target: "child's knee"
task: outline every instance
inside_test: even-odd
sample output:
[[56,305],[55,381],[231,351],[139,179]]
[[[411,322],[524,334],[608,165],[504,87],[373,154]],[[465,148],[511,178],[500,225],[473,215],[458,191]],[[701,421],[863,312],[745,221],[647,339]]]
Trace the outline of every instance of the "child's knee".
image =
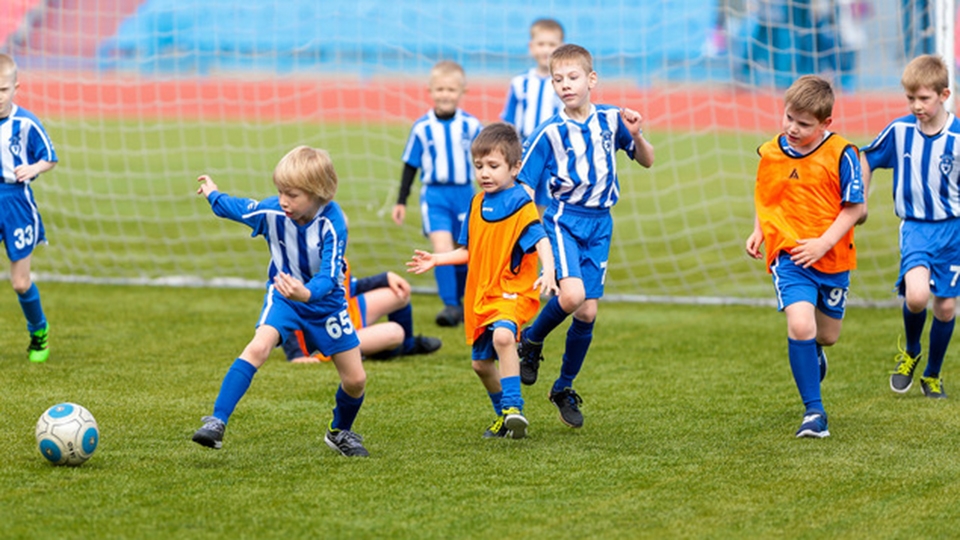
[[516,347],[516,334],[511,330],[507,328],[496,328],[493,332],[492,342],[495,350],[499,351],[507,349],[512,347]]
[[349,395],[355,398],[357,398],[363,395],[365,390],[366,378],[365,370],[361,370],[345,375],[341,378],[341,385],[344,391]]

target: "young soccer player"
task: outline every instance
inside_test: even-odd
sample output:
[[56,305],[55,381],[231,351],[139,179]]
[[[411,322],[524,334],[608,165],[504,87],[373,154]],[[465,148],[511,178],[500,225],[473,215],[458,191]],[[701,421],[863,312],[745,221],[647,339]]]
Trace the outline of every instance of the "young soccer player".
[[927,315],[928,302],[933,294],[933,319],[930,330],[927,364],[920,380],[922,393],[929,398],[946,398],[941,369],[955,325],[956,296],[960,295],[960,284],[957,279],[960,266],[960,147],[960,121],[943,106],[950,95],[948,68],[940,57],[925,54],[912,60],[903,71],[902,81],[911,114],[893,120],[862,153],[864,183],[868,185],[874,169],[893,168],[892,188],[896,214],[902,221],[900,229],[900,268],[897,285],[903,299],[902,314],[906,338],[905,349],[901,348],[895,359],[896,366],[890,377],[890,386],[894,392],[906,393],[912,385],[914,372],[921,358],[921,339]]
[[610,209],[618,200],[620,188],[617,178],[615,154],[619,149],[645,168],[654,162],[654,147],[642,136],[643,117],[635,110],[591,103],[591,93],[598,81],[590,53],[579,45],[567,44],[556,49],[549,58],[553,87],[564,103],[562,111],[541,125],[527,141],[519,180],[537,191],[545,189],[550,196],[543,218],[555,259],[560,293],[549,300],[532,325],[522,332],[519,348],[522,383],[530,385],[536,383],[544,338],[572,313],[574,318],[567,334],[566,345],[560,372],[549,393],[549,399],[558,408],[561,420],[570,427],[581,428],[583,419],[579,406],[583,401],[571,386],[580,371],[592,338],[599,300],[603,294],[605,274],[613,226]]
[[[406,214],[406,203],[417,170],[421,170],[420,178],[423,185],[420,195],[421,218],[424,233],[430,240],[434,253],[453,251],[473,194],[470,145],[481,129],[480,121],[458,107],[465,90],[465,75],[461,65],[451,61],[440,61],[431,69],[428,91],[435,107],[413,124],[402,158],[404,166],[398,199],[391,215],[396,225],[402,225]],[[438,293],[445,306],[435,319],[439,326],[457,326],[463,320],[463,307],[461,303],[466,272],[466,265],[439,268],[435,271]]]
[[[443,346],[439,338],[414,335],[410,284],[395,272],[387,272],[358,279],[352,276],[349,262],[345,259],[344,289],[351,321],[359,339],[361,355],[365,358],[387,360],[402,355],[430,354]],[[284,341],[283,348],[288,361],[295,363],[312,363],[331,361],[330,357],[318,352],[311,354],[307,348],[302,330],[297,330]],[[389,319],[385,322],[375,322],[383,316]]]
[[[536,208],[527,191],[514,181],[520,166],[521,146],[514,128],[504,123],[496,123],[485,128],[472,144],[474,165],[482,192],[473,197],[465,226],[459,239],[461,247],[451,252],[433,253],[417,250],[408,265],[410,270],[419,274],[442,265],[468,264],[465,298],[465,328],[467,344],[472,344],[472,364],[491,400],[497,419],[484,433],[484,437],[524,438],[529,424],[523,413],[516,342],[518,329],[536,314],[539,304],[538,291],[545,294],[557,292],[552,254]],[[543,276],[538,278],[537,254],[543,265]],[[499,359],[499,369],[493,362]]]
[[26,320],[30,341],[27,351],[31,362],[45,362],[49,357],[49,325],[42,308],[39,292],[30,275],[32,253],[37,245],[46,242],[44,227],[30,185],[41,174],[54,168],[58,160],[54,147],[43,126],[34,114],[16,105],[14,101],[18,87],[18,68],[13,58],[5,54],[0,54],[0,165],[3,181],[0,186],[0,235],[10,262],[10,279]]
[[206,197],[215,215],[248,225],[256,236],[264,236],[271,253],[266,293],[254,337],[234,362],[224,378],[211,415],[203,418],[204,425],[192,436],[196,443],[216,449],[221,447],[225,428],[234,409],[249,387],[256,372],[267,360],[272,350],[298,329],[303,329],[306,346],[332,357],[341,381],[335,397],[336,405],[324,441],[345,456],[368,456],[361,437],[350,429],[363,402],[366,377],[361,358],[358,339],[349,317],[343,289],[343,254],[347,244],[346,222],[338,204],[333,200],[339,181],[327,151],[301,146],[290,151],[276,166],[272,178],[279,195],[259,201],[234,197],[221,193],[209,175],[200,176],[198,193]]
[[759,147],[760,160],[755,188],[755,227],[745,244],[746,252],[755,259],[765,258],[761,247],[766,244],[765,266],[773,279],[779,309],[786,314],[789,363],[806,411],[796,437],[829,437],[827,417],[822,401],[820,384],[827,367],[823,347],[832,345],[839,339],[849,286],[849,273],[857,266],[853,228],[865,211],[863,185],[857,148],[838,135],[828,131],[832,118],[834,94],[829,82],[809,74],[797,79],[785,94],[782,133]]
[[542,18],[534,21],[530,27],[530,40],[528,44],[529,53],[537,65],[523,73],[512,78],[509,89],[505,106],[499,117],[504,121],[515,126],[522,140],[530,136],[539,125],[560,111],[562,104],[551,82],[549,59],[553,51],[564,42],[564,31],[562,25],[554,19]]

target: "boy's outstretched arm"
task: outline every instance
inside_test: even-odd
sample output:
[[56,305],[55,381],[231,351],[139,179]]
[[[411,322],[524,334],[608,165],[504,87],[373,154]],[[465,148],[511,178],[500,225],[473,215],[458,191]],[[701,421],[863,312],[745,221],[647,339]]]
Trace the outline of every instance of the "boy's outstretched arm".
[[451,265],[458,265],[467,264],[469,260],[469,254],[466,248],[460,247],[452,251],[436,254],[416,249],[411,261],[407,262],[408,271],[417,274],[421,274],[428,271],[436,266]]
[[542,272],[534,284],[534,289],[539,288],[540,295],[559,295],[560,291],[556,278],[556,272],[552,249],[548,239],[545,237],[539,240],[536,245],[536,249],[541,262]]
[[622,120],[627,127],[634,141],[634,160],[647,169],[652,166],[654,162],[654,148],[652,144],[644,138],[642,134],[643,118],[641,114],[628,108],[621,108],[620,113]]
[[855,226],[862,217],[866,207],[864,203],[845,205],[831,226],[818,238],[806,239],[798,239],[798,245],[791,250],[791,260],[796,264],[804,268],[808,268],[814,264],[836,244],[849,230]]

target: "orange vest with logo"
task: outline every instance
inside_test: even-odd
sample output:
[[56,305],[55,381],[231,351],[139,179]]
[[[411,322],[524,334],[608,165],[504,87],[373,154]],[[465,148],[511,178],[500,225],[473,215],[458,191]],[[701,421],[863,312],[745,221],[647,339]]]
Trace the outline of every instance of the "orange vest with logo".
[[514,252],[520,249],[519,242],[525,230],[541,218],[532,199],[510,215],[498,221],[489,222],[484,219],[482,213],[484,193],[480,192],[472,199],[469,222],[469,259],[464,298],[464,324],[467,344],[472,344],[483,332],[488,325],[501,320],[514,321],[519,328],[535,316],[539,308],[539,292],[532,287],[539,275],[537,252],[523,254],[518,266],[514,266],[512,260]]
[[[759,147],[760,161],[755,189],[755,206],[766,246],[766,264],[768,273],[772,263],[781,251],[788,252],[798,245],[797,240],[820,237],[833,223],[842,209],[842,197],[839,173],[841,159],[846,148],[857,148],[837,134],[831,134],[813,152],[801,157],[794,157],[784,153],[779,143],[779,135]],[[856,253],[853,227],[812,267],[827,274],[856,269]]]

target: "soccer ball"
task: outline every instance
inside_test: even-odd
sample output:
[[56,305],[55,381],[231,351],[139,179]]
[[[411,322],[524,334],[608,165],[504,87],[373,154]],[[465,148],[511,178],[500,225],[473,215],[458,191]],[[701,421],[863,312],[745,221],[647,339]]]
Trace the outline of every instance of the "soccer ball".
[[85,407],[72,403],[61,403],[51,407],[42,414],[36,425],[36,438],[40,452],[51,464],[77,466],[88,460],[97,448],[99,440],[99,431],[97,423],[92,414]]

